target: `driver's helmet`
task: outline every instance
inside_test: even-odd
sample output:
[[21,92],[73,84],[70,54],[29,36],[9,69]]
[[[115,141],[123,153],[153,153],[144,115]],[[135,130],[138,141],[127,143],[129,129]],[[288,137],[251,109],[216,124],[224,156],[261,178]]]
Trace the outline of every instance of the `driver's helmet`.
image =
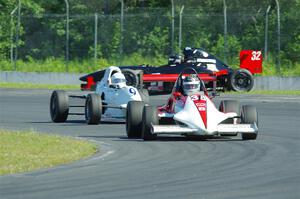
[[126,81],[125,76],[121,73],[120,72],[113,74],[111,77],[111,85],[116,88],[122,88],[126,86]]
[[184,58],[184,62],[189,62],[193,60],[193,49],[190,47],[185,47],[183,51]]
[[194,75],[190,75],[184,78],[182,83],[183,89],[184,94],[187,95],[196,94],[200,92],[200,82],[198,78]]
[[181,64],[181,61],[182,59],[180,55],[171,55],[168,60],[169,65]]

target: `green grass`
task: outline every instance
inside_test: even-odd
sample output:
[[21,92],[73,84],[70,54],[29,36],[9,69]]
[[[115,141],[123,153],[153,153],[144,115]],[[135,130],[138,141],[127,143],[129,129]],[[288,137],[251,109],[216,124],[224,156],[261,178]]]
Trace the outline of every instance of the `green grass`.
[[[279,76],[287,77],[290,76],[300,76],[300,63],[292,63],[286,60],[281,64],[280,70],[280,74]],[[263,73],[260,75],[265,76],[277,76],[276,69],[276,64],[274,60],[269,60],[271,61],[264,61],[263,64]]]
[[0,130],[0,175],[17,173],[22,172],[26,172],[38,169],[51,167],[72,162],[96,153],[97,149],[96,145],[87,141],[72,138],[46,134],[42,134],[31,131],[23,131],[13,132],[5,130]]
[[[126,56],[121,59],[120,58],[108,59],[99,58],[95,64],[94,59],[75,60],[71,60],[68,65],[68,71],[76,73],[87,73],[102,69],[112,65],[117,65],[115,66],[124,65],[136,65],[149,64],[155,66],[163,65],[167,63],[167,57],[144,57],[136,53],[129,56]],[[66,66],[65,62],[63,58],[56,58],[50,57],[44,60],[35,60],[31,58],[26,61],[21,60],[17,61],[16,71],[27,72],[66,72]],[[276,64],[274,58],[270,57],[269,61],[263,61],[263,71],[262,76],[300,76],[300,63],[293,63],[287,60],[282,60],[281,66],[281,70],[280,74],[277,74],[276,69]],[[0,71],[14,71],[15,69],[13,65],[9,60],[0,60]],[[230,63],[228,64],[234,68],[238,68],[239,63]]]
[[55,90],[59,89],[64,90],[79,90],[80,88],[80,86],[78,85],[63,85],[45,84],[39,84],[27,83],[23,83],[5,82],[0,82],[0,88],[9,88],[26,89],[46,89]]
[[[92,72],[111,66],[118,66],[122,65],[125,66],[132,65],[137,66],[135,65],[149,64],[158,66],[167,63],[167,58],[156,58],[143,57],[137,54],[133,54],[133,55],[125,57],[121,60],[122,59],[98,59],[96,63],[93,59],[77,60],[71,60],[68,64],[68,72],[79,73],[87,73]],[[10,71],[33,72],[66,72],[66,64],[64,59],[58,58],[51,58],[51,57],[44,60],[36,60],[30,59],[26,61],[18,60],[16,64],[16,70],[12,63],[8,60],[0,60],[0,71]]]
[[300,90],[252,90],[254,91],[246,92],[236,92],[232,91],[228,92],[225,92],[225,94],[240,95],[240,94],[253,95],[300,95]]

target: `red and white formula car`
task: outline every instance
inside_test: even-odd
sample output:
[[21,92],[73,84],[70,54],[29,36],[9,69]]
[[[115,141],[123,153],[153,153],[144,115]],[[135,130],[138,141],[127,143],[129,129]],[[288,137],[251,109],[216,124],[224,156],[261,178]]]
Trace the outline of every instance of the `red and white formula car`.
[[212,100],[216,93],[209,95],[202,80],[198,76],[196,71],[192,68],[185,68],[179,76],[175,84],[171,95],[168,100],[166,105],[156,107],[148,105],[140,101],[130,101],[127,106],[126,128],[127,134],[129,138],[140,137],[144,140],[155,140],[158,134],[176,134],[188,136],[235,136],[240,133],[243,140],[247,140],[256,139],[258,131],[258,124],[256,107],[249,105],[240,106],[238,101],[232,100],[225,100],[221,102],[218,110]]

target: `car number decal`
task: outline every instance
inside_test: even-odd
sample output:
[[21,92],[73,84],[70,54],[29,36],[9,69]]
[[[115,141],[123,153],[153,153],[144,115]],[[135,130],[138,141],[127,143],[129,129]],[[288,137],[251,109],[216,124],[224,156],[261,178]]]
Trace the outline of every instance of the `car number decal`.
[[130,88],[129,90],[129,94],[130,93],[134,95],[136,95],[136,90],[134,88]]
[[193,101],[199,100],[199,96],[197,95],[192,95],[191,98]]
[[206,101],[205,97],[201,95],[200,96],[196,95],[191,95],[193,96],[190,96],[193,101],[202,100]]

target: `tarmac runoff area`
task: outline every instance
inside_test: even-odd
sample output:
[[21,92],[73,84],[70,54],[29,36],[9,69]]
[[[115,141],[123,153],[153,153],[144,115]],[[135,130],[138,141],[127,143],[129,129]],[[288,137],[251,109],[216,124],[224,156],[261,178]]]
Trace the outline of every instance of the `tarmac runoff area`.
[[[235,99],[240,100],[241,104],[252,104],[256,106],[259,114],[259,135],[256,141],[241,141],[240,137],[230,139],[196,140],[179,137],[160,137],[157,141],[145,142],[139,139],[127,139],[124,124],[103,123],[99,125],[86,125],[80,116],[70,117],[67,123],[52,123],[49,114],[49,105],[51,90],[30,90],[0,89],[0,128],[15,130],[34,129],[38,131],[78,137],[88,139],[101,145],[102,152],[90,158],[67,165],[20,174],[0,176],[0,199],[26,198],[30,199],[39,198],[177,198],[223,199],[242,198],[266,198],[279,199],[286,198],[293,199],[300,198],[300,96],[228,95],[223,94],[214,100],[218,104],[221,99]],[[156,105],[163,104],[168,96],[151,96],[151,104]]]

